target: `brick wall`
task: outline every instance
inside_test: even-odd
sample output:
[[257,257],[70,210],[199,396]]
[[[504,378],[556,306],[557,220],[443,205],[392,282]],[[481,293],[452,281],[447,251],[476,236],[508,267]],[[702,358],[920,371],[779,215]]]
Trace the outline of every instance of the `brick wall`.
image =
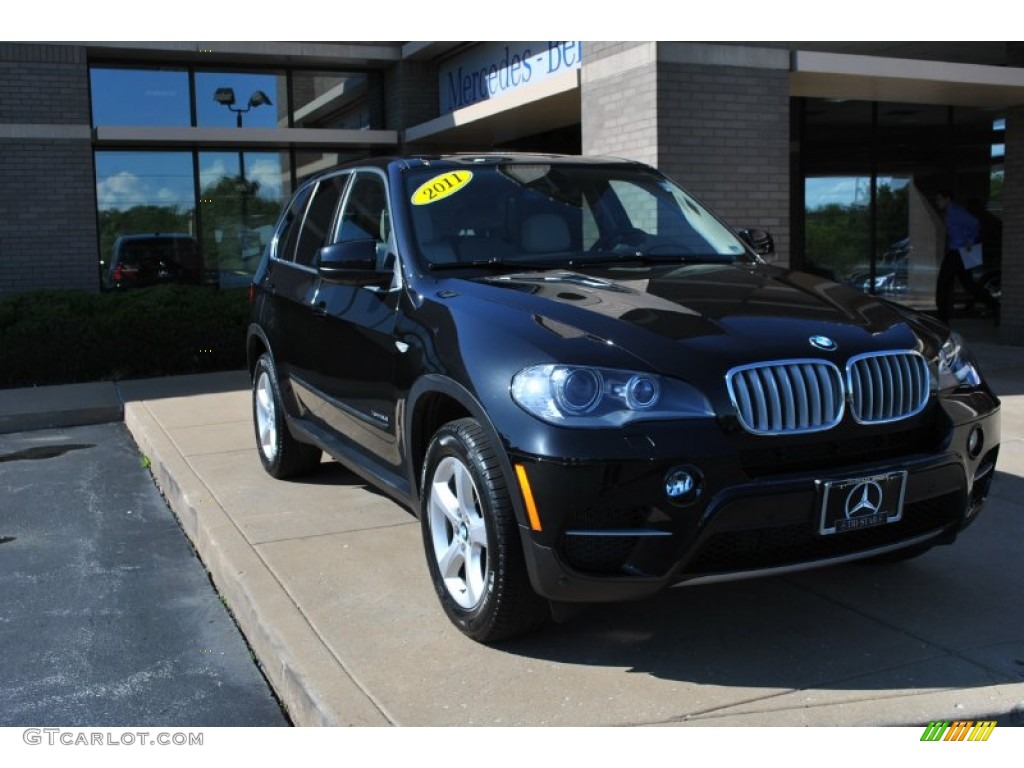
[[88,97],[88,75],[84,48],[38,44],[8,44],[0,44],[0,123],[88,124],[90,112]]
[[658,166],[666,173],[676,179],[734,227],[751,226],[767,229],[773,234],[779,259],[788,262],[790,219],[789,143],[790,117],[788,73],[784,70],[705,66],[662,62],[658,74]]
[[37,288],[60,287],[96,291],[99,285],[95,204],[95,184],[89,126],[88,68],[82,47],[34,44],[0,44],[0,211],[0,296]]
[[[717,46],[674,44],[600,42],[585,44],[581,94],[583,154],[601,154],[624,157],[655,165],[685,186],[734,226],[756,226],[773,232],[780,262],[788,262],[790,235],[790,110],[787,54]],[[730,60],[745,65],[732,67]]]
[[1024,346],[1024,270],[1014,268],[1024,263],[1024,106],[1007,111],[1005,141],[1005,173],[1003,193],[1003,210],[1002,299],[1000,339],[1004,343]]
[[654,43],[614,43],[584,42],[581,95],[582,149],[584,155],[603,155],[626,158],[656,165],[658,160],[657,107],[657,66]]
[[98,289],[98,274],[94,179],[91,149],[88,141],[65,141],[2,140],[0,144],[0,209],[5,213],[0,219],[0,295],[37,288],[75,288],[94,291]]
[[436,63],[405,60],[388,67],[384,75],[385,119],[385,128],[399,130],[408,128],[437,117],[439,113],[439,89]]

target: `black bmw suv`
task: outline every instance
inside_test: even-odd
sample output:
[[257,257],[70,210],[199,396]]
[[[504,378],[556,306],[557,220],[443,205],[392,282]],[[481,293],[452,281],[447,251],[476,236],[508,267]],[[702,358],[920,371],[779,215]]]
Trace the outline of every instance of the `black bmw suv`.
[[467,636],[488,643],[535,629],[561,604],[641,598],[669,585],[735,579],[871,558],[901,559],[950,542],[977,516],[992,481],[1000,440],[999,404],[959,337],[925,315],[810,275],[765,265],[735,233],[667,177],[639,163],[575,157],[486,155],[369,160],[331,170],[304,183],[286,208],[255,277],[248,351],[258,455],[269,474],[282,478],[314,470],[324,451],[419,515],[429,571],[444,611]]

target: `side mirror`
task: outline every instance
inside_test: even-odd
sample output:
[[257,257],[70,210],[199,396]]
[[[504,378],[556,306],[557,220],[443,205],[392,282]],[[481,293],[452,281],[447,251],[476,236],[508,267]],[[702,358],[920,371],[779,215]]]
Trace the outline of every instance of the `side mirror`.
[[775,255],[775,247],[773,237],[768,231],[754,228],[745,228],[737,231],[737,234],[760,256],[764,258],[769,258]]
[[320,277],[327,282],[352,285],[378,285],[390,280],[391,274],[377,270],[377,242],[372,239],[365,239],[332,244],[322,247],[318,253],[317,271]]

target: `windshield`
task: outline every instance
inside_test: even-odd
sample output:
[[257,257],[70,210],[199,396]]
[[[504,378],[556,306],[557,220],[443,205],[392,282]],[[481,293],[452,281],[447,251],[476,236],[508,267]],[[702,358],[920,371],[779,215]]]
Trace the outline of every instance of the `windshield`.
[[405,191],[411,206],[414,234],[421,254],[431,268],[497,265],[576,266],[624,261],[674,262],[697,261],[728,262],[750,258],[743,244],[719,221],[679,187],[655,173],[632,167],[557,163],[546,164],[466,164],[446,170],[423,168],[408,172]]

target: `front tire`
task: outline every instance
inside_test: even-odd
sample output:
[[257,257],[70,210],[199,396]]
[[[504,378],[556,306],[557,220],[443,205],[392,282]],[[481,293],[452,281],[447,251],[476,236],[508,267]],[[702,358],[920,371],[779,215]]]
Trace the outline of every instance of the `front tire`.
[[253,375],[253,419],[259,456],[264,469],[273,477],[283,479],[309,473],[319,465],[323,453],[315,446],[299,442],[290,434],[285,421],[285,413],[275,366],[269,353],[264,353],[257,361]]
[[437,431],[428,447],[423,470],[421,523],[429,571],[440,602],[450,620],[467,636],[482,643],[491,643],[525,634],[543,625],[551,615],[547,602],[533,591],[524,562],[518,526],[495,449],[477,421],[467,418],[446,424]]

